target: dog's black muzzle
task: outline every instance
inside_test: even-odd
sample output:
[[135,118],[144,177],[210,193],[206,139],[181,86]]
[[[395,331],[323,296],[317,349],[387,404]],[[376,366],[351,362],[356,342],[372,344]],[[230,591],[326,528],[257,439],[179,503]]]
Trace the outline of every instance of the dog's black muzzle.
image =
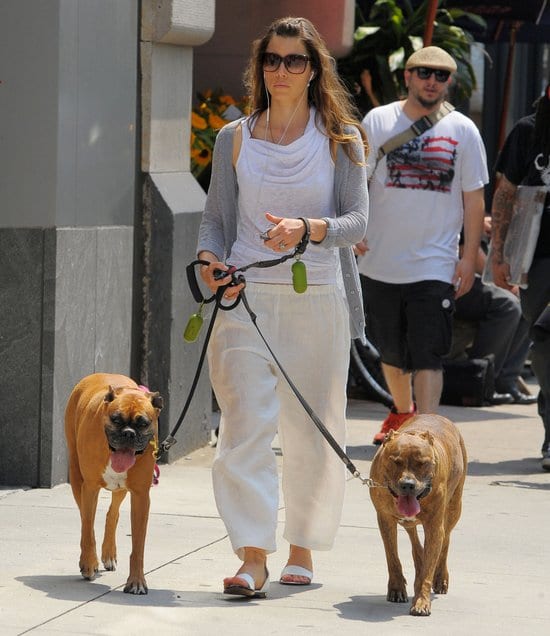
[[416,480],[409,478],[404,478],[399,481],[397,485],[397,491],[390,486],[388,488],[391,494],[396,498],[399,496],[415,496],[418,500],[423,498],[430,494],[432,487],[431,481],[426,482],[423,489],[418,493]]
[[153,431],[149,432],[137,431],[131,426],[126,426],[120,430],[114,431],[106,427],[106,434],[109,446],[112,451],[131,449],[137,454],[142,453],[154,436]]

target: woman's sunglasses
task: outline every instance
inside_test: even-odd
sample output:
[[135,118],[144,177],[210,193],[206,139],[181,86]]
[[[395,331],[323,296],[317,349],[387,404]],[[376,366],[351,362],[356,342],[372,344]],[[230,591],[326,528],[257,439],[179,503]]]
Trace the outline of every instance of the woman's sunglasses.
[[277,71],[279,68],[282,61],[285,67],[289,73],[296,74],[302,74],[306,70],[307,64],[310,58],[308,56],[299,54],[290,54],[283,57],[275,53],[264,52],[262,62],[264,71],[273,72]]
[[415,70],[420,80],[426,80],[430,78],[433,74],[437,82],[443,83],[447,81],[450,75],[450,71],[439,69],[435,69],[427,67],[416,67],[410,70],[412,71]]

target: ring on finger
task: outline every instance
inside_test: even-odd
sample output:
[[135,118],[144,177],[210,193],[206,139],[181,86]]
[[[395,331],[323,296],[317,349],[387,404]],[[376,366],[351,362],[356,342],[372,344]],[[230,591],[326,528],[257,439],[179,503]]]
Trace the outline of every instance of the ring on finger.
[[286,245],[285,242],[281,241],[280,243],[279,241],[278,247],[281,249],[285,249]]

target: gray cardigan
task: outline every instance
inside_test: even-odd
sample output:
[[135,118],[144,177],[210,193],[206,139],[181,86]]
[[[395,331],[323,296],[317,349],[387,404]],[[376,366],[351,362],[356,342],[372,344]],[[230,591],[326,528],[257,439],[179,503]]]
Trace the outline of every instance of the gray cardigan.
[[[327,248],[339,247],[343,281],[349,309],[351,337],[364,340],[364,312],[358,271],[352,247],[365,237],[368,217],[368,195],[365,165],[355,165],[338,145],[335,170],[334,191],[336,206],[336,218],[324,218],[327,224],[327,234],[321,245]],[[238,186],[235,171],[232,164],[233,142],[236,127],[244,120],[238,120],[223,127],[217,137],[213,154],[212,177],[199,232],[197,252],[209,251],[217,255],[221,262],[227,257],[236,238],[237,222],[237,200]],[[364,162],[364,151],[357,132],[358,139],[355,145],[357,155]]]

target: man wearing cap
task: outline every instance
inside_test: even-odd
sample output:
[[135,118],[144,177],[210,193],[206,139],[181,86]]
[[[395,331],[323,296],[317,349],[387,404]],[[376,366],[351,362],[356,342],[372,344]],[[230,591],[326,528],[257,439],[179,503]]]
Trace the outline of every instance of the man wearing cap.
[[[396,429],[415,412],[432,414],[438,410],[443,381],[442,357],[450,350],[454,299],[468,292],[474,282],[476,259],[483,227],[484,207],[483,187],[488,181],[486,154],[479,132],[471,120],[444,104],[456,63],[448,53],[436,46],[428,46],[413,53],[406,62],[404,75],[408,93],[406,99],[372,109],[362,121],[370,146],[367,170],[369,175],[370,218],[364,243],[357,246],[363,283],[368,333],[380,350],[383,371],[395,404],[373,441],[380,444],[389,430]],[[405,141],[392,149],[390,139],[399,144],[401,135],[428,115],[431,119],[429,127],[417,125]],[[462,256],[458,259],[458,239],[464,226],[464,244]],[[388,149],[387,154],[378,155],[382,145]]]

